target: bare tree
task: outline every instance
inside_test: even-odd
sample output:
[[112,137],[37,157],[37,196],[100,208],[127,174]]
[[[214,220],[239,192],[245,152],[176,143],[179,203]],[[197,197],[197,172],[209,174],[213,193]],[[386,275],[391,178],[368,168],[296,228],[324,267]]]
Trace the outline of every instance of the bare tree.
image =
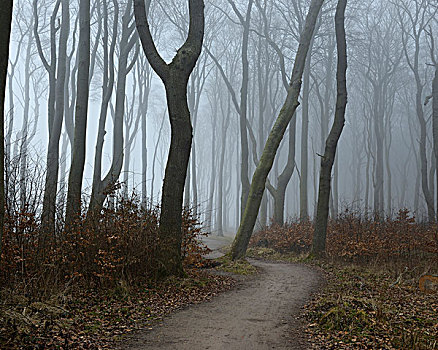
[[2,254],[2,245],[4,233],[5,207],[4,167],[5,152],[4,147],[4,115],[6,84],[9,55],[9,46],[12,20],[13,0],[6,0],[0,8],[0,138],[1,142],[0,147],[0,261]]
[[247,205],[235,239],[232,246],[232,258],[235,259],[242,257],[245,253],[254,228],[265,187],[266,180],[274,161],[276,153],[289,123],[299,105],[298,99],[301,89],[301,82],[307,58],[318,16],[324,0],[312,0],[310,6],[303,31],[301,35],[300,42],[296,55],[292,75],[290,88],[287,95],[286,100],[272,129],[264,148],[263,153],[254,174],[251,184]]
[[[427,98],[425,104],[429,103],[428,102],[429,98],[432,98],[432,130],[433,146],[435,161],[435,173],[437,181],[436,183],[437,213],[437,219],[438,217],[438,55],[435,49],[436,47],[435,40],[431,27],[427,32],[429,38],[430,50],[430,56],[433,68],[434,68],[434,77],[432,83],[432,92],[431,96]],[[432,177],[431,183],[433,186],[433,175]]]
[[189,0],[189,10],[190,22],[187,40],[177,52],[171,63],[167,64],[160,55],[157,50],[151,34],[147,18],[147,10],[151,4],[148,0],[146,8],[144,0],[134,0],[134,10],[137,28],[142,43],[143,49],[152,67],[161,79],[165,85],[171,129],[171,141],[168,160],[163,184],[160,223],[160,249],[158,254],[159,274],[164,275],[182,275],[181,245],[182,239],[181,225],[182,221],[182,205],[184,186],[190,154],[192,141],[192,128],[187,98],[187,86],[189,78],[195,66],[201,52],[204,34],[204,0]]
[[[399,22],[402,36],[402,42],[404,55],[407,63],[414,76],[416,87],[416,113],[420,128],[419,153],[420,157],[421,177],[421,185],[427,208],[429,221],[434,221],[435,217],[433,197],[429,190],[428,177],[428,171],[426,145],[427,133],[427,124],[423,108],[423,95],[425,82],[423,82],[420,64],[421,40],[422,36],[426,33],[427,28],[431,20],[438,10],[436,8],[433,14],[428,13],[430,0],[416,0],[412,3],[404,0],[397,2]],[[412,53],[409,46],[410,42],[414,48]]]
[[[70,16],[69,1],[63,0],[57,2],[51,20],[52,27],[57,10],[56,8],[62,4],[62,23],[60,27],[58,60],[56,60],[56,49],[52,48],[56,45],[54,35],[55,28],[51,30],[52,37],[51,38],[52,52],[53,56],[50,66],[45,59],[39,44],[39,37],[37,29],[38,21],[35,19],[35,35],[39,52],[44,65],[49,72],[51,80],[53,75],[55,66],[57,68],[56,75],[56,80],[52,80],[52,84],[56,84],[50,88],[55,90],[54,98],[53,119],[49,112],[49,142],[47,154],[47,168],[43,203],[42,222],[43,228],[47,234],[55,230],[55,212],[59,167],[59,146],[64,114],[64,88],[66,72],[67,56],[67,45],[70,27]],[[49,108],[52,109],[51,101],[49,95]],[[38,7],[34,1],[34,8]],[[37,11],[35,10],[35,17]]]
[[[110,103],[113,85],[109,83],[114,83],[114,48],[117,30],[117,24],[114,25],[112,42],[110,52],[106,54],[105,62],[110,64],[108,65],[109,74],[104,74],[104,92],[102,98],[98,135],[96,143],[95,165],[93,177],[93,183],[90,204],[91,213],[100,211],[109,191],[111,191],[118,180],[123,166],[124,152],[124,134],[123,129],[126,96],[125,96],[127,76],[134,66],[136,62],[136,55],[129,61],[131,52],[138,39],[135,27],[132,23],[132,0],[128,0],[122,19],[122,29],[120,41],[117,75],[116,100],[113,121],[114,126],[113,141],[112,163],[108,172],[102,180],[101,178],[103,145],[105,133],[105,126],[108,109]],[[118,0],[113,0],[115,11],[115,20],[118,16]]]
[[68,188],[66,214],[66,228],[71,227],[80,216],[81,212],[81,193],[85,159],[85,154],[86,132],[88,112],[89,89],[90,71],[90,0],[81,0],[79,6],[80,30],[79,34],[78,51],[77,98],[76,97],[75,120],[74,139],[72,153],[72,161],[70,169]]
[[335,19],[336,37],[338,57],[337,70],[337,96],[335,118],[330,132],[327,138],[324,155],[322,156],[321,163],[318,202],[313,241],[313,253],[319,255],[325,251],[327,224],[329,211],[329,204],[331,185],[331,175],[333,166],[335,159],[338,142],[345,124],[345,113],[347,102],[347,83],[346,79],[347,65],[347,52],[345,28],[345,11],[348,0],[339,0],[336,11]]

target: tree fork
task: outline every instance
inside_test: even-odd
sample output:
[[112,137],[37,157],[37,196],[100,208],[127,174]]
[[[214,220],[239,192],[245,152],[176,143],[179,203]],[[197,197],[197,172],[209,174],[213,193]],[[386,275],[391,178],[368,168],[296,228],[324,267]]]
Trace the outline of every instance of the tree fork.
[[205,19],[204,14],[204,0],[189,0],[189,10],[190,22],[187,40],[177,52],[171,63],[167,64],[159,54],[152,38],[147,18],[147,14],[151,1],[134,0],[134,11],[137,29],[146,56],[151,66],[161,79],[165,85],[171,129],[171,141],[168,159],[163,184],[159,232],[160,236],[160,244],[157,256],[157,277],[172,275],[183,275],[181,252],[182,236],[182,214],[183,194],[192,142],[192,128],[187,98],[187,86],[189,78],[195,66],[201,52],[204,34]]

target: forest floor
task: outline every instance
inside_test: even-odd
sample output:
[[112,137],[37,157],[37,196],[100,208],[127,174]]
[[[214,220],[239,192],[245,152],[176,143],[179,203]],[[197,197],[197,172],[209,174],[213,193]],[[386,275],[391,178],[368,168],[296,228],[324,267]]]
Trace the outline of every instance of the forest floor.
[[107,291],[78,290],[67,295],[63,293],[48,300],[37,301],[24,295],[18,295],[5,289],[1,290],[0,317],[0,349],[193,349],[307,349],[305,322],[300,316],[303,306],[323,280],[317,270],[303,265],[256,260],[232,262],[221,257],[221,248],[230,244],[231,237],[220,238],[210,237],[204,241],[213,251],[209,256],[217,268],[188,270],[185,278],[173,278],[160,282],[138,286],[121,286]]
[[303,320],[299,317],[301,309],[309,299],[311,294],[317,290],[322,281],[321,274],[316,270],[303,265],[255,260],[250,260],[251,264],[257,268],[258,273],[240,278],[235,289],[219,295],[207,303],[198,304],[172,314],[165,318],[150,331],[139,333],[121,348],[134,350],[139,349],[269,349],[308,349],[306,335],[303,330]]
[[[279,253],[269,248],[256,248],[249,249],[248,256],[266,261],[300,262],[323,271],[325,284],[304,308],[303,317],[306,321],[304,332],[307,336],[309,349],[322,350],[358,350],[367,349],[408,350],[438,350],[438,301],[437,294],[425,294],[418,289],[418,275],[419,265],[408,267],[401,265],[400,272],[394,272],[395,261],[392,265],[381,263],[355,263],[331,259],[313,259],[305,254]],[[436,270],[438,265],[434,265],[432,270]]]

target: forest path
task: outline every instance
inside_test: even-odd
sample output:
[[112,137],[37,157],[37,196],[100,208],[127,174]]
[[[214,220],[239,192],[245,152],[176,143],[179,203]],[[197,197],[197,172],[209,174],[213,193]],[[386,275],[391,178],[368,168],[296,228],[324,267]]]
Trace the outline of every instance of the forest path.
[[214,298],[209,302],[193,306],[175,313],[165,318],[161,325],[157,325],[153,330],[140,334],[123,348],[132,350],[149,349],[232,350],[287,349],[308,349],[305,338],[301,328],[301,321],[297,319],[301,308],[308,299],[311,293],[316,291],[322,280],[321,276],[317,271],[305,266],[293,264],[249,260],[260,271],[257,275],[246,278],[238,283],[237,287]]

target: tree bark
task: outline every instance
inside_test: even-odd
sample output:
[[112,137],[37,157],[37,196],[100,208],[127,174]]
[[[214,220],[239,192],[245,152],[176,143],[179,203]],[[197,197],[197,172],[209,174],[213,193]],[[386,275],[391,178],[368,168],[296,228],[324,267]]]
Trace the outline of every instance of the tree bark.
[[[21,131],[20,159],[20,206],[22,211],[25,212],[26,209],[25,206],[27,194],[26,187],[27,172],[28,140],[29,119],[30,103],[30,91],[31,69],[30,65],[32,50],[32,41],[33,37],[31,33],[29,33],[27,44],[26,52],[25,67],[25,78],[26,76],[24,87],[24,109],[22,126]],[[32,26],[32,22],[30,25]]]
[[13,4],[13,0],[5,0],[0,8],[0,141],[1,139],[0,146],[0,264],[2,259],[4,231],[5,213],[5,198],[4,175],[4,158],[5,160],[4,137],[5,97],[7,73],[9,54],[9,48],[11,28]]
[[97,195],[101,191],[102,183],[102,161],[104,140],[106,132],[105,128],[108,112],[109,105],[113,92],[113,87],[115,79],[115,69],[114,56],[116,44],[118,22],[119,20],[119,7],[117,1],[113,0],[114,7],[112,12],[114,12],[112,33],[113,35],[110,46],[109,42],[108,9],[106,1],[103,2],[104,32],[102,40],[103,42],[103,67],[102,98],[101,102],[97,136],[95,150],[92,190],[89,209],[92,211],[97,211],[98,205]]
[[[47,156],[47,169],[44,192],[42,218],[42,226],[45,233],[54,233],[55,228],[56,208],[56,199],[58,187],[59,161],[59,144],[64,114],[64,88],[66,72],[67,56],[67,45],[69,34],[70,25],[69,0],[62,0],[62,22],[59,39],[59,55],[58,59],[55,96],[56,104],[52,122],[49,115],[49,142]],[[57,63],[51,62],[52,67]]]
[[339,0],[336,10],[335,19],[336,36],[338,57],[337,70],[337,96],[335,116],[332,128],[326,140],[325,153],[321,160],[320,178],[318,199],[312,250],[314,254],[319,255],[325,253],[327,225],[329,210],[329,202],[331,186],[331,178],[332,168],[335,160],[337,145],[345,123],[345,113],[347,102],[347,87],[346,83],[347,61],[347,53],[345,27],[345,11],[348,0]]
[[324,0],[312,0],[311,2],[304,29],[300,39],[300,43],[296,55],[291,81],[291,85],[284,104],[266,142],[263,153],[252,179],[248,200],[235,240],[233,241],[231,253],[234,260],[244,256],[254,228],[265,187],[267,177],[271,169],[278,149],[287,127],[299,104],[298,100],[301,89],[301,82],[308,52],[312,40],[316,22],[320,12]]
[[309,123],[309,105],[310,83],[311,52],[313,46],[311,43],[309,50],[304,71],[303,86],[302,111],[301,116],[302,116],[301,139],[301,150],[300,148],[301,155],[300,164],[301,162],[300,177],[300,221],[306,221],[309,219],[308,208],[308,139],[309,129],[308,131]]
[[[90,202],[90,211],[92,213],[99,213],[107,196],[113,189],[120,176],[123,165],[124,153],[124,134],[123,130],[125,107],[125,96],[127,76],[130,71],[133,67],[133,61],[128,66],[128,59],[131,51],[138,39],[135,33],[133,33],[135,28],[130,24],[132,17],[132,0],[129,0],[126,5],[126,9],[122,18],[122,30],[120,44],[117,77],[116,99],[113,124],[114,123],[112,162],[109,170],[105,177],[101,180],[101,176],[102,149],[104,140],[106,115],[107,110],[111,94],[112,86],[108,85],[107,95],[102,102],[103,106],[103,110],[101,110],[101,119],[99,122],[99,132],[96,147],[96,156],[95,160],[98,170],[94,172],[93,187]],[[111,80],[113,77],[112,68],[110,67]],[[111,64],[113,59],[110,57]]]
[[[421,36],[426,30],[427,20],[426,16],[427,10],[426,6],[416,6],[414,15],[408,14],[409,21],[411,28],[407,29],[404,26],[401,13],[398,14],[401,21],[402,42],[404,54],[409,67],[414,75],[416,86],[416,98],[415,100],[417,117],[420,128],[419,151],[421,179],[421,188],[425,199],[428,216],[428,220],[432,223],[435,219],[435,213],[433,199],[429,189],[428,178],[428,170],[426,146],[427,138],[427,123],[424,115],[423,104],[423,95],[424,85],[421,76],[420,68],[421,40]],[[411,56],[408,50],[408,40],[413,40],[413,47],[414,45],[413,55]],[[407,8],[403,7],[401,12],[406,12]]]
[[221,106],[221,113],[223,117],[221,124],[221,148],[219,162],[218,176],[218,180],[217,199],[218,197],[217,212],[216,228],[217,236],[224,236],[223,226],[224,228],[224,208],[226,212],[226,207],[224,207],[224,173],[226,146],[226,142],[227,132],[229,125],[230,121],[231,107],[230,100],[231,99],[227,98],[227,106],[226,110]]
[[[206,226],[208,230],[213,231],[213,204],[215,191],[216,173],[216,150],[217,118],[217,105],[216,101],[213,101],[211,119],[212,126],[211,131],[212,131],[211,154],[211,159],[210,157],[211,164],[210,181],[208,202],[206,216]],[[218,96],[215,93],[214,97]]]
[[86,132],[88,112],[89,89],[90,69],[90,0],[81,0],[79,6],[80,30],[78,48],[78,58],[77,93],[75,115],[75,119],[74,140],[72,152],[72,161],[70,169],[67,198],[66,217],[66,228],[69,229],[79,220],[81,213],[81,195],[83,175],[85,162],[86,144]]
[[436,184],[436,189],[437,211],[437,220],[438,218],[438,65],[436,62],[435,67],[435,73],[432,86],[433,110],[432,122],[433,124],[433,137],[434,147],[435,161],[436,171],[435,173],[437,181]]
[[[182,210],[184,186],[191,149],[192,139],[192,127],[187,98],[187,87],[189,78],[195,66],[201,52],[204,35],[205,20],[204,15],[204,0],[189,0],[189,10],[190,22],[187,40],[177,52],[171,63],[167,64],[162,58],[157,50],[151,34],[147,18],[144,0],[134,0],[134,9],[137,28],[144,51],[152,67],[162,80],[165,86],[171,130],[171,143],[163,183],[160,222],[160,246],[156,257],[158,262],[157,271],[158,276],[183,275],[181,252],[182,234]],[[150,0],[146,5],[150,6]]]

